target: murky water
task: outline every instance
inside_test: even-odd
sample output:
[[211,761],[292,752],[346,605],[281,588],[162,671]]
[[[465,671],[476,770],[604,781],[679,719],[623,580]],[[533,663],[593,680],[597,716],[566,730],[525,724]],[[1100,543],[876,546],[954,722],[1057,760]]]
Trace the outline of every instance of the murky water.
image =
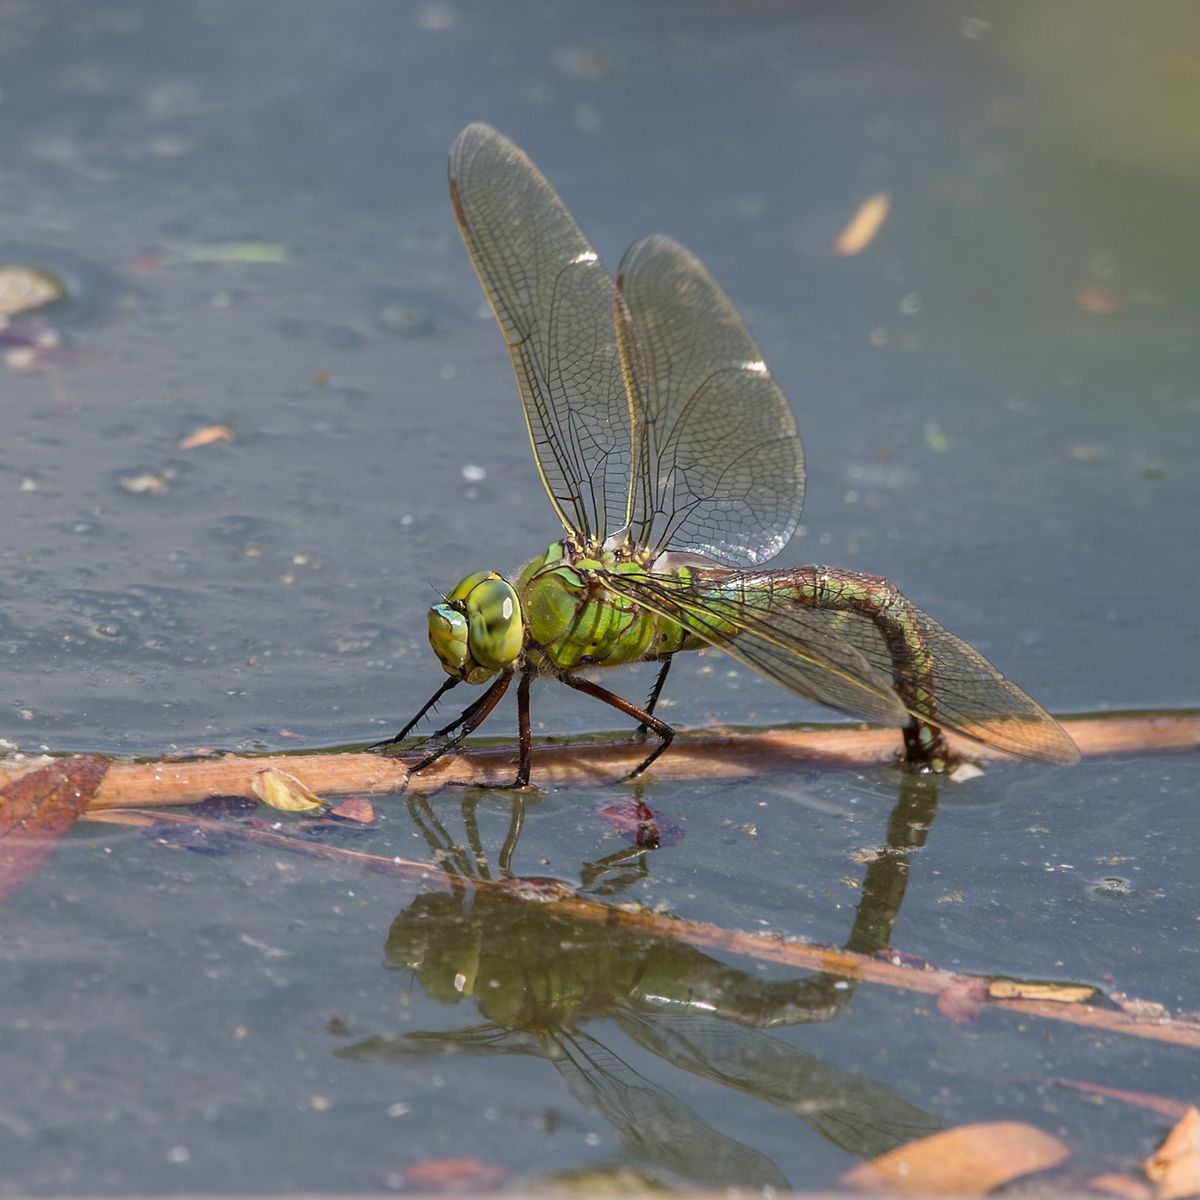
[[[514,568],[558,534],[534,472],[504,350],[459,242],[445,194],[445,149],[463,123],[484,118],[520,142],[552,179],[610,265],[633,238],[662,229],[697,251],[743,311],[796,411],[810,463],[804,531],[780,562],[818,561],[886,574],[1055,712],[1196,703],[1197,461],[1194,35],[1186,5],[1160,4],[1134,27],[1120,4],[823,7],[770,4],[565,5],[193,3],[35,4],[0,2],[0,259],[44,266],[68,282],[68,301],[12,319],[3,336],[0,558],[1,738],[24,749],[155,754],[174,747],[318,747],[388,735],[440,682],[422,618],[432,594],[476,567]],[[5,905],[0,1063],[22,1086],[0,1100],[0,1190],[48,1193],[383,1188],[426,1159],[474,1158],[506,1182],[616,1166],[672,1182],[830,1186],[844,1168],[905,1138],[968,1119],[1021,1118],[1058,1133],[1088,1164],[1130,1164],[1161,1136],[1162,1118],[1053,1089],[1058,1075],[1181,1097],[1194,1088],[1193,1064],[1170,1048],[993,1016],[953,1026],[924,997],[803,977],[678,947],[599,936],[274,853],[197,854],[108,828],[81,826]],[[613,788],[531,801],[513,867],[730,927],[771,929],[865,949],[890,945],[955,969],[1085,981],[1191,1009],[1195,857],[1185,823],[1198,778],[1196,757],[1096,761],[1066,773],[1012,764],[935,797],[903,788],[895,772],[818,774],[717,787],[647,782],[641,798],[681,832],[669,846],[616,863],[628,846],[601,813]],[[681,725],[788,722],[821,715],[716,655],[673,671],[667,718]],[[354,845],[382,854],[428,855],[428,818],[397,800]],[[535,721],[549,734],[612,727],[608,712],[548,684],[535,692]],[[893,212],[867,252],[838,260],[829,247],[863,199],[885,189]],[[494,868],[509,801],[480,800],[480,842]],[[457,796],[430,809],[454,845],[470,847]],[[925,844],[876,853],[913,805]],[[181,439],[207,425],[227,425],[234,439],[182,450]],[[695,993],[713,1001],[703,1020],[660,1001]],[[650,679],[632,671],[620,687],[639,697]]]

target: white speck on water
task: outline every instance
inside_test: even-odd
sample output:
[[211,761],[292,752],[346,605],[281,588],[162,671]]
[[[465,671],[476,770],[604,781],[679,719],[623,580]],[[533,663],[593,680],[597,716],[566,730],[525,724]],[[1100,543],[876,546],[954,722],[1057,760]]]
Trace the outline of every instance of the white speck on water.
[[487,473],[485,468],[480,466],[468,463],[463,466],[461,472],[463,479],[469,482],[482,482],[486,477]]

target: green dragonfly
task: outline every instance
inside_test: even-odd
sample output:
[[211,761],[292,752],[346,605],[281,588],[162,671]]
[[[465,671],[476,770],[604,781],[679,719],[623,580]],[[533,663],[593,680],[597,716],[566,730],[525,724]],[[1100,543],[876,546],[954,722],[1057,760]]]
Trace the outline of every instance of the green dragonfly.
[[[430,642],[449,678],[398,735],[371,748],[392,754],[436,702],[459,683],[490,684],[461,714],[418,747],[417,772],[456,747],[489,716],[516,677],[520,744],[515,787],[528,784],[531,768],[530,683],[544,674],[618,709],[659,741],[632,774],[642,773],[669,746],[675,731],[654,712],[675,653],[712,646],[796,694],[861,718],[902,728],[905,762],[919,769],[945,770],[952,759],[941,731],[945,728],[1017,755],[1061,764],[1077,761],[1079,751],[1055,720],[970,646],[946,631],[883,578],[819,565],[763,569],[789,543],[800,518],[805,482],[803,450],[789,405],[734,306],[694,255],[664,235],[649,236],[628,248],[614,281],[554,189],[521,149],[489,126],[472,123],[457,136],[449,156],[450,195],[462,237],[509,348],[539,475],[566,534],[509,580],[487,569],[467,576],[428,612]],[[581,670],[649,661],[661,664],[648,703],[640,707],[583,676]]]

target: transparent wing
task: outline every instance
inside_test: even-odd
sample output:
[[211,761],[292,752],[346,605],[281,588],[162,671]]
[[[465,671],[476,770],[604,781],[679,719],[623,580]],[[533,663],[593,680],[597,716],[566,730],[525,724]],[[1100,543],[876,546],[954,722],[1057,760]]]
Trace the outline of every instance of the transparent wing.
[[875,669],[889,676],[911,712],[931,723],[1021,757],[1066,765],[1079,761],[1079,750],[1057,721],[1020,688],[1003,676],[979,651],[944,628],[923,610],[903,599],[902,620],[908,631],[905,649],[897,659],[879,627],[864,614],[845,610],[813,610],[826,621],[830,636],[840,638],[856,648]]
[[695,256],[666,236],[656,235],[638,241],[624,254],[616,281],[628,312],[617,311],[617,332],[633,407],[633,465],[630,488],[631,542],[656,552],[668,548],[692,550],[728,566],[752,566],[774,557],[789,541],[801,516],[805,481],[803,451],[789,403],[767,370],[758,347],[731,302]]
[[759,586],[752,586],[737,573],[724,577],[719,587],[694,580],[687,584],[672,577],[604,573],[604,586],[649,610],[669,618],[697,636],[776,683],[804,697],[867,720],[898,726],[907,723],[907,710],[889,682],[889,672],[877,670],[858,649],[834,631],[819,610],[808,609]]
[[586,542],[603,540],[628,522],[628,482],[631,462],[629,401],[616,342],[613,306],[621,304],[612,279],[552,186],[519,148],[488,125],[472,124],[459,133],[450,151],[449,180],[451,197],[462,237],[508,345],[538,469],[549,497],[567,531]]
[[[605,576],[606,586],[665,616],[786,688],[849,714],[889,724],[905,724],[906,713],[1021,757],[1062,764],[1078,762],[1079,752],[1060,724],[970,645],[948,632],[930,616],[893,591],[891,641],[869,613],[844,606],[810,607],[797,597],[801,580],[797,571],[695,576],[687,583],[659,576]],[[825,567],[799,570],[833,576]]]

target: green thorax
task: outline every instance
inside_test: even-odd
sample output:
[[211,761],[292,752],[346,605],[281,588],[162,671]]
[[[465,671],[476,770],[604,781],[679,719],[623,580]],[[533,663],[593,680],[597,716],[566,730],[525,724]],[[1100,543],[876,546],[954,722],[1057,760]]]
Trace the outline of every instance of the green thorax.
[[[631,663],[699,645],[678,623],[647,610],[607,588],[602,575],[646,577],[646,566],[615,551],[603,550],[591,558],[568,541],[553,543],[544,555],[531,561],[522,570],[514,586],[521,598],[527,632],[526,654],[532,663],[563,671],[590,664],[609,666]],[[666,577],[687,581],[688,568],[682,567],[667,573]]]

